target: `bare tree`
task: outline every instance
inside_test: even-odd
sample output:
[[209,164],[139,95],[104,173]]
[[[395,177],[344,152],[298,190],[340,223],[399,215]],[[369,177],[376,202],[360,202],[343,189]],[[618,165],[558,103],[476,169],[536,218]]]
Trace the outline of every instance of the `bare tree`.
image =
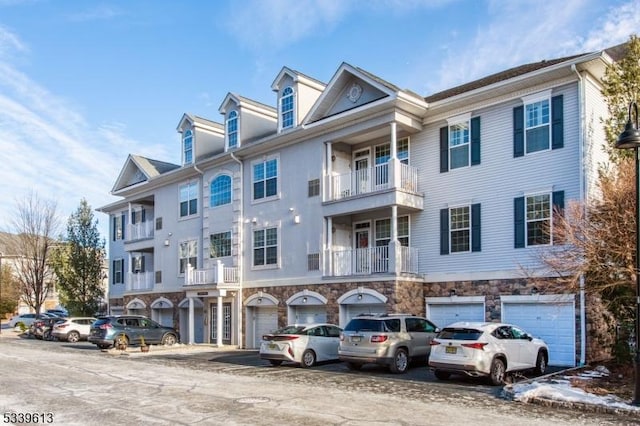
[[10,252],[19,256],[14,261],[15,273],[22,299],[29,306],[39,313],[48,294],[52,289],[54,282],[53,268],[49,267],[48,258],[53,248],[58,244],[56,239],[60,230],[60,222],[57,216],[57,205],[54,201],[41,199],[37,194],[32,192],[23,199],[17,201],[16,215],[10,222],[12,236],[3,242]]

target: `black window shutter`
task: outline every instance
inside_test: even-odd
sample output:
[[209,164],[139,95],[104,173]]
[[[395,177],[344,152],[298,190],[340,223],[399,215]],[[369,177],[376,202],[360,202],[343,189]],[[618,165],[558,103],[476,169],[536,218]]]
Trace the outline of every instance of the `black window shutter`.
[[140,268],[141,273],[146,271],[145,266],[145,257],[143,254],[141,257]]
[[136,218],[136,211],[132,211],[131,214],[131,221],[132,225],[135,225],[137,223]]
[[126,221],[126,216],[123,212],[121,216],[122,230],[122,237],[123,241],[125,238]]
[[440,210],[440,254],[445,255],[449,254],[449,209],[445,208]]
[[[553,214],[553,220],[555,221],[557,216],[561,216],[560,217],[564,216],[564,209],[565,205],[564,200],[564,191],[554,191],[552,194]],[[552,244],[563,244],[564,242],[562,237],[556,233],[552,236]]]
[[552,106],[551,110],[552,118],[552,149],[563,148],[563,95],[559,95],[552,98]]
[[477,204],[471,204],[471,248],[472,252],[477,252],[481,251],[481,206],[478,202]]
[[115,284],[116,282],[116,265],[117,265],[115,260],[113,260],[111,270],[113,275],[112,276],[112,284]]
[[117,221],[115,215],[112,219],[112,241],[114,241],[116,240],[116,236],[117,228],[116,230]]
[[145,222],[146,216],[146,212],[144,208],[142,208],[141,211],[141,217],[140,222]]
[[120,283],[124,283],[124,275],[125,267],[124,260],[123,258],[120,262],[120,266],[121,278]]
[[513,109],[513,126],[514,136],[513,143],[514,153],[514,157],[520,157],[524,155],[524,106],[520,106]]
[[481,160],[480,149],[480,117],[476,117],[471,120],[471,165],[476,165],[480,164]]
[[440,128],[440,172],[444,173],[448,171],[448,165],[449,161],[448,154],[448,126]]
[[514,248],[521,248],[525,247],[525,208],[524,197],[518,197],[514,199]]

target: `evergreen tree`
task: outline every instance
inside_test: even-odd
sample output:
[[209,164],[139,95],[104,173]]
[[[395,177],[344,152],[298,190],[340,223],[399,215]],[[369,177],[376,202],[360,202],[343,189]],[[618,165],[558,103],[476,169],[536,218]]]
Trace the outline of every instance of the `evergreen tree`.
[[85,199],[82,199],[80,205],[75,213],[70,216],[67,225],[67,234],[62,245],[56,248],[51,259],[51,264],[55,272],[61,301],[72,315],[92,316],[96,314],[105,297],[103,265],[105,260],[105,240],[101,239],[97,228],[98,222],[94,217],[92,210]]

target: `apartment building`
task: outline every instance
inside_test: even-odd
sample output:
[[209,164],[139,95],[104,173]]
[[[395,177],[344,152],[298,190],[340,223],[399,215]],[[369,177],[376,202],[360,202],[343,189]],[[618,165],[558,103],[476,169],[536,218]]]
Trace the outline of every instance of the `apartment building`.
[[[327,84],[285,66],[273,80],[274,107],[229,92],[221,104],[219,122],[185,113],[177,125],[183,164],[172,164],[132,154],[127,158],[111,192],[121,200],[98,209],[110,216],[110,305],[112,313],[141,313],[179,329],[183,343],[207,342],[249,348],[258,348],[262,334],[286,324],[326,321],[344,326],[352,316],[364,312],[408,312],[425,315],[441,327],[458,320],[514,322],[549,342],[551,365],[575,365],[589,357],[586,297],[557,288],[540,263],[539,250],[552,250],[559,244],[547,230],[552,225],[554,209],[596,195],[597,162],[607,160],[601,149],[605,136],[600,121],[607,111],[599,88],[606,67],[623,52],[618,48],[523,65],[426,97],[399,87],[357,67],[343,62]],[[547,278],[548,286],[531,277]]]

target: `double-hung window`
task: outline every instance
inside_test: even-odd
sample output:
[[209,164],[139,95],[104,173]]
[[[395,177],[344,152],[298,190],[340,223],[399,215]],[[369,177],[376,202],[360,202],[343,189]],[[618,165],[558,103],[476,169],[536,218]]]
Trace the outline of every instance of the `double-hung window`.
[[117,214],[113,216],[113,241],[124,240],[125,236],[124,230],[125,222],[125,213],[120,213],[122,214]]
[[513,112],[514,148],[514,157],[519,157],[529,154],[563,147],[563,95],[551,96],[551,90],[542,92],[527,96],[522,98],[523,105],[514,108]]
[[277,265],[278,261],[278,228],[267,228],[265,229],[255,230],[253,234],[253,266],[256,267]]
[[280,102],[281,125],[281,129],[285,129],[293,127],[294,123],[294,92],[291,87],[287,87],[283,90]]
[[227,143],[227,149],[237,148],[238,144],[238,113],[235,111],[231,111],[228,115],[226,123]]
[[273,158],[265,161],[261,161],[253,164],[253,200],[259,200],[277,196],[278,190],[278,158]]
[[191,164],[193,160],[193,135],[191,130],[185,130],[183,138],[183,165]]
[[210,235],[210,257],[213,258],[225,257],[231,255],[231,231],[226,232],[218,233]]
[[197,268],[197,240],[181,241],[179,247],[179,273],[184,274],[188,269],[187,265],[190,265],[193,269]]
[[440,252],[444,255],[453,253],[477,252],[481,251],[481,205],[479,204],[468,204],[448,207],[440,210]]
[[554,210],[563,215],[564,205],[564,191],[555,191],[553,192],[542,192],[533,194],[529,194],[514,199],[514,226],[515,248],[520,248],[539,245],[549,245],[557,242],[553,242],[553,220]]
[[[384,246],[388,246],[391,238],[391,219],[387,218],[388,219],[380,219],[375,221],[375,243],[376,247]],[[402,246],[409,246],[409,216],[401,216],[397,218],[397,238]]]
[[231,188],[232,180],[230,176],[226,175],[222,175],[217,177],[211,182],[210,189],[210,207],[214,207],[231,203]]
[[179,198],[180,217],[184,217],[191,216],[197,214],[198,194],[198,186],[197,182],[190,182],[179,187]]
[[465,167],[469,165],[470,148],[470,144],[469,121],[464,121],[449,126],[450,169]]
[[[376,186],[388,184],[388,162],[391,156],[391,147],[390,143],[375,146],[375,170]],[[397,141],[396,148],[396,157],[402,164],[408,164],[409,158],[409,138],[402,138]]]
[[480,140],[481,136],[480,127],[480,116],[471,118],[471,113],[466,113],[458,116],[452,117],[447,120],[447,126],[440,128],[440,172],[443,173],[453,169],[477,165],[481,163],[480,146]]
[[112,263],[112,274],[113,278],[112,283],[115,284],[120,284],[124,283],[124,260],[122,259],[114,259]]

